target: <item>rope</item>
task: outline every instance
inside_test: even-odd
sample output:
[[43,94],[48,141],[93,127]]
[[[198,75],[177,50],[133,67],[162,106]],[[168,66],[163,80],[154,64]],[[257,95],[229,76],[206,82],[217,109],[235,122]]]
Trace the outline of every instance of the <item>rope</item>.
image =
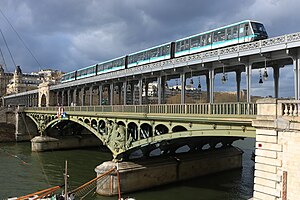
[[6,46],[6,48],[7,48],[13,63],[16,68],[16,64],[13,57],[11,52],[9,48],[3,33],[1,28],[0,27],[0,31],[3,39]]
[[[37,157],[39,161],[42,171],[49,186],[50,186],[50,182],[48,177],[42,164],[41,164],[42,162],[40,157],[38,153],[37,152]],[[27,124],[23,115],[24,114],[21,114],[23,121],[25,125],[25,127],[30,137],[31,139],[32,137],[29,131]]]
[[69,192],[69,195],[73,194],[77,197],[83,196],[81,198],[81,199],[85,198],[88,194],[96,188],[97,184],[96,182],[98,182],[99,185],[99,181],[103,182],[108,181],[106,180],[110,177],[106,175],[108,175],[115,171],[115,168],[113,168],[109,170],[93,179],[84,184],[73,190]]
[[4,148],[0,148],[2,151],[12,157],[19,159],[22,163],[23,164],[28,165],[30,164],[26,162],[22,159],[16,155],[9,152]]
[[15,29],[11,23],[8,19],[4,14],[1,9],[0,7],[0,12],[5,19],[11,27],[18,37],[24,46],[34,59],[40,68],[42,68],[40,63],[39,63],[37,59],[33,54],[25,43],[24,41]]
[[3,62],[6,72],[9,72],[7,68],[7,67],[3,53],[1,48],[0,46],[0,51]]
[[53,187],[43,190],[33,193],[23,196],[17,198],[17,200],[22,200],[29,199],[31,197],[38,195],[38,197],[44,197],[45,194],[45,196],[61,188],[61,186],[56,186],[54,187]]

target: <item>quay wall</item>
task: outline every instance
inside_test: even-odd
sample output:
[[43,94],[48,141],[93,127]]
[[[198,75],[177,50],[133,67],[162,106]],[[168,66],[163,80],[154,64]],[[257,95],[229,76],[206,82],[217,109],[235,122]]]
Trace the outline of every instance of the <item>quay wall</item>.
[[0,123],[0,142],[14,142],[16,141],[15,134],[15,125],[13,124],[9,124],[1,122]]
[[12,109],[5,108],[1,108],[0,111],[0,142],[14,142],[16,141],[15,132],[16,129],[15,125],[16,117],[15,119],[15,114]]

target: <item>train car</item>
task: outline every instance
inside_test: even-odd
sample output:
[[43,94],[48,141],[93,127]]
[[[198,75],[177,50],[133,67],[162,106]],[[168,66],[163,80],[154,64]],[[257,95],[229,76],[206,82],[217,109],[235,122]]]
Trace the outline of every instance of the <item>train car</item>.
[[76,79],[76,80],[89,77],[97,75],[96,74],[96,66],[97,64],[93,65],[91,65],[87,67],[77,70]]
[[76,71],[71,71],[73,72],[70,72],[63,74],[61,79],[61,83],[63,83],[76,80]]
[[117,58],[107,61],[97,64],[97,75],[110,72],[115,71],[122,69],[125,69],[126,65],[127,57],[125,56]]
[[262,23],[250,20],[246,20],[240,22],[219,28],[184,38],[177,40],[174,42],[170,42],[150,48],[133,53],[128,55],[93,65],[63,75],[61,82],[66,82],[84,78],[127,68],[135,67],[139,65],[146,64],[163,60],[204,51],[233,45],[241,43],[249,42],[268,38],[268,35]]
[[159,61],[161,60],[173,58],[174,51],[171,50],[174,49],[174,42],[170,42],[168,43],[167,43],[150,48],[137,52],[133,53],[128,55],[128,61],[127,66],[128,68],[133,67],[144,64],[147,64],[153,62]]
[[249,20],[244,21],[240,22],[209,31],[201,33],[195,35],[180,39],[175,41],[175,57],[177,57],[185,55],[199,52],[233,45],[241,43],[249,42],[269,38],[263,24],[258,22]]

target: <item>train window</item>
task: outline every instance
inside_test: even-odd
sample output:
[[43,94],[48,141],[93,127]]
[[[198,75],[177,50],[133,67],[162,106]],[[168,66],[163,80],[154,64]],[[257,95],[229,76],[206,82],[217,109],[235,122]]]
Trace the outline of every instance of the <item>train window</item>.
[[108,65],[106,63],[103,65],[103,69],[106,70],[108,69]]
[[227,28],[227,40],[231,40],[232,38],[232,28]]
[[179,52],[180,50],[180,42],[176,42],[176,52]]
[[185,48],[184,49],[186,50],[190,48],[190,39],[186,39],[185,41],[184,39],[184,44]]
[[148,58],[147,59],[148,55],[147,57],[147,51],[141,53],[141,57],[142,59],[140,60],[147,60]]
[[201,46],[205,46],[206,44],[206,39],[207,35],[202,35],[201,37],[200,44]]
[[241,37],[245,36],[245,24],[241,24],[239,28],[239,37]]
[[98,70],[97,68],[98,72],[103,71],[103,64],[99,65],[98,66]]
[[144,52],[144,60],[148,60],[149,58],[149,51],[145,51],[147,52]]
[[249,28],[249,24],[245,24],[245,36],[246,36],[250,35]]
[[214,32],[213,40],[214,44],[216,42],[220,42],[225,40],[225,29],[221,30],[219,30]]
[[190,46],[189,42],[191,41],[188,39],[185,40],[177,42],[176,47],[176,52],[187,50],[188,50]]
[[212,43],[212,33],[209,33],[207,36],[207,45],[213,44]]
[[190,45],[191,43],[191,48],[194,48],[199,46],[200,44],[200,36],[196,36],[196,37],[191,38]]
[[159,57],[162,56],[163,47],[159,47],[158,50],[158,55]]
[[265,29],[263,25],[264,24],[256,23],[252,22],[252,24],[251,22],[254,33],[258,33],[263,32],[261,33],[267,34]]
[[218,31],[217,31],[213,33],[213,42],[218,42]]
[[91,69],[90,67],[87,71],[87,74],[92,74],[94,71],[92,66]]
[[162,55],[166,55],[169,54],[170,49],[170,45],[167,45],[163,47],[162,50]]
[[221,30],[219,32],[219,41],[224,41],[225,39],[225,29]]
[[180,50],[183,51],[185,50],[185,43],[186,42],[182,41],[180,43]]
[[234,39],[238,38],[238,25],[233,27],[232,35],[232,39]]

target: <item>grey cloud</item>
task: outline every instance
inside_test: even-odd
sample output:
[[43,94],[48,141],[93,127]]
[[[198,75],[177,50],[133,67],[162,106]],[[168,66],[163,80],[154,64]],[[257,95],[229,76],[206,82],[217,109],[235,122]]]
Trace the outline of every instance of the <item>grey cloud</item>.
[[[90,0],[53,0],[49,1],[21,0],[1,0],[0,7],[44,68],[50,67],[65,71],[70,71],[91,64],[103,61],[193,34],[246,19],[253,19],[261,21],[266,25],[268,32],[272,36],[299,31],[298,26],[300,20],[297,16],[300,4],[297,0],[244,0],[240,1],[230,0],[212,0],[208,1],[180,0]],[[34,60],[22,45],[1,15],[0,24],[8,43],[17,63],[22,67],[23,71],[29,72],[39,70]],[[9,66],[9,70],[13,71],[13,66],[6,51],[5,56]],[[0,48],[5,51],[4,42],[0,38]],[[234,83],[231,87],[235,90]]]

